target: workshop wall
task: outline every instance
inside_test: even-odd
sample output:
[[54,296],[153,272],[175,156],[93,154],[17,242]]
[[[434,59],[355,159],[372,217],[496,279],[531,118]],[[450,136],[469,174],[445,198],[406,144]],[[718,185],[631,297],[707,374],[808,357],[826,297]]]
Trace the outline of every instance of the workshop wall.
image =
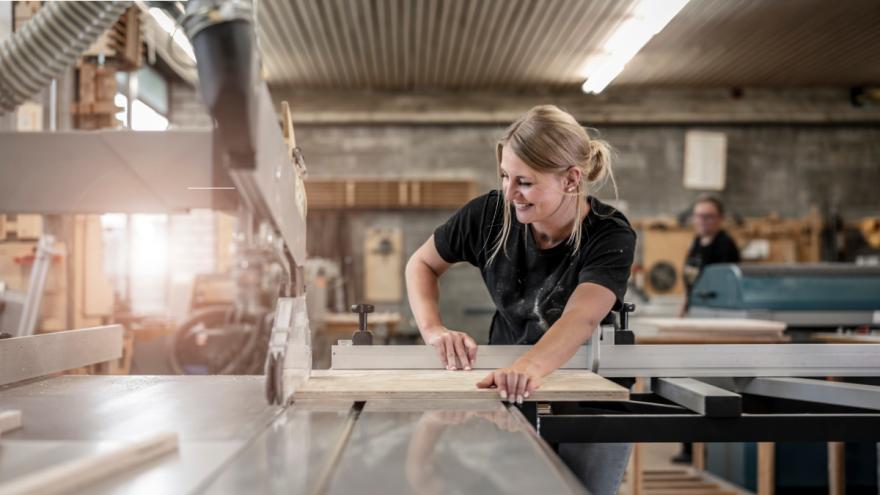
[[[717,111],[741,119],[750,116],[768,123],[726,125],[713,118],[708,102],[720,99],[715,92],[694,89],[691,99],[685,91],[645,91],[643,117],[652,122],[671,105],[689,109],[696,120],[715,124],[664,124],[628,125],[592,123],[616,151],[614,166],[620,190],[621,207],[634,216],[672,215],[684,209],[699,192],[683,188],[684,132],[693,129],[710,129],[728,134],[727,187],[720,194],[732,211],[751,217],[776,212],[783,216],[803,216],[811,206],[830,204],[839,207],[844,215],[855,217],[876,214],[879,207],[874,187],[880,180],[880,118],[874,108],[863,109],[867,117],[855,123],[817,124],[811,116],[845,112],[839,93],[831,91],[756,91],[760,98],[718,104]],[[505,125],[323,124],[297,122],[299,107],[293,106],[297,135],[314,176],[349,177],[414,177],[475,178],[483,190],[495,186],[494,145]],[[171,87],[171,124],[176,127],[207,127],[211,123],[194,88],[177,80]],[[603,112],[620,107],[621,113],[634,112],[617,101],[621,92],[610,91]],[[507,109],[513,101],[501,98],[498,104]],[[568,102],[562,97],[548,97],[548,101]],[[602,197],[614,197],[610,188],[602,192]],[[814,123],[792,124],[785,119]]]
[[[632,217],[675,215],[686,209],[699,192],[683,188],[684,135],[687,130],[708,128],[728,134],[727,188],[720,194],[731,212],[747,216],[762,216],[774,211],[785,217],[803,217],[812,205],[833,204],[848,218],[879,214],[880,207],[875,190],[880,181],[880,123],[818,124],[790,124],[782,120],[778,123],[696,126],[677,124],[628,125],[612,124],[597,125],[601,137],[609,141],[617,154],[613,163],[620,196],[620,207]],[[503,132],[504,125],[321,124],[297,123],[296,132],[312,177],[465,178],[476,180],[480,192],[497,186],[493,145]],[[344,249],[348,250],[349,267],[343,269],[361,281],[364,234],[369,227],[399,227],[404,233],[404,260],[431,234],[434,228],[451,215],[451,211],[347,211],[342,225],[348,229]],[[470,331],[482,341],[487,339],[492,305],[477,270],[465,266],[452,268],[442,283],[452,289],[442,291],[441,310],[449,327]],[[179,127],[206,126],[210,122],[192,90],[183,85],[172,88],[172,123]],[[328,250],[326,239],[316,243],[317,236],[310,234],[310,255]],[[411,316],[405,300],[398,305],[382,305],[377,309],[399,310],[407,322]],[[615,197],[608,185],[598,195],[606,200]],[[361,298],[361,287],[354,287],[353,297]]]
[[[712,128],[728,135],[727,189],[721,193],[731,212],[756,217],[775,211],[784,216],[804,216],[811,205],[838,204],[846,216],[858,217],[878,213],[876,186],[880,181],[880,126],[804,126],[766,125],[758,126],[717,126]],[[309,171],[312,177],[398,177],[473,178],[481,192],[497,186],[493,146],[504,129],[500,126],[345,126],[301,125],[297,127],[297,138],[305,150]],[[614,167],[622,207],[631,217],[674,215],[686,208],[698,193],[682,186],[684,135],[689,126],[606,126],[598,131],[617,151]],[[487,339],[492,305],[476,269],[456,266],[442,282],[455,290],[442,291],[441,310],[449,326],[467,330]],[[346,212],[352,240],[362,239],[365,228],[397,226],[403,230],[406,257],[415,250],[453,212],[353,212]],[[351,242],[351,257],[356,268],[362,257],[362,243]],[[609,185],[599,195],[606,199],[615,197]],[[409,319],[408,306],[403,302],[398,309]]]
[[[728,203],[730,211],[749,216],[765,215],[774,211],[783,216],[803,216],[812,205],[820,206],[827,202],[838,205],[844,214],[855,217],[877,213],[879,204],[875,190],[880,181],[880,127],[874,126],[785,126],[778,125],[716,126],[711,130],[727,133],[728,140],[727,188],[718,194]],[[298,140],[304,148],[311,174],[316,177],[463,177],[477,179],[481,190],[497,186],[493,145],[504,130],[499,126],[384,126],[380,127],[301,125],[297,127]],[[690,126],[604,126],[598,130],[617,152],[613,163],[623,209],[633,216],[673,215],[686,208],[699,191],[685,189],[682,182],[683,170],[684,135]],[[599,195],[605,198],[614,198],[609,184]]]

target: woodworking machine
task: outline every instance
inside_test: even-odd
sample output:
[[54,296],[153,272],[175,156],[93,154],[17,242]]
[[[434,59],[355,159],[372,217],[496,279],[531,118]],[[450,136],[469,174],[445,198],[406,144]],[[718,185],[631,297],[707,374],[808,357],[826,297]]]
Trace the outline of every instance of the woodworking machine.
[[248,1],[193,0],[187,4],[187,12],[181,22],[192,43],[198,63],[199,82],[205,104],[215,123],[214,142],[218,144],[218,158],[231,177],[245,204],[259,221],[269,225],[275,231],[279,256],[287,273],[287,283],[277,303],[265,369],[267,398],[270,403],[282,404],[288,401],[297,384],[308,378],[312,361],[303,272],[306,234],[305,224],[306,206],[304,185],[305,169],[301,152],[296,144],[289,112],[282,115],[283,129],[279,124],[267,86],[259,77],[260,66],[254,29],[252,4]]
[[880,266],[862,266],[846,263],[817,263],[813,264],[719,264],[706,266],[691,291],[689,314],[695,316],[762,319],[786,322],[789,329],[809,330],[865,327],[880,327]]
[[[305,170],[287,112],[279,122],[265,83],[260,80],[251,4],[241,1],[192,0],[181,22],[195,48],[203,96],[217,126],[210,132],[137,133],[126,131],[20,136],[0,133],[0,147],[16,151],[0,155],[0,209],[38,212],[139,211],[162,211],[215,204],[216,195],[184,191],[181,180],[221,185],[231,182],[254,218],[271,229],[276,254],[286,269],[287,282],[277,302],[265,376],[52,376],[55,372],[120,357],[123,330],[119,325],[0,340],[0,409],[21,411],[22,427],[0,432],[0,493],[17,479],[131,441],[150,431],[173,431],[179,436],[179,451],[78,489],[80,493],[477,493],[585,493],[554,451],[555,444],[566,442],[699,441],[880,441],[880,386],[826,381],[824,377],[880,377],[876,346],[856,344],[692,345],[635,345],[626,317],[632,305],[600,327],[563,369],[591,370],[609,379],[650,378],[650,392],[629,394],[629,400],[599,401],[580,400],[512,406],[493,396],[476,400],[303,400],[296,393],[318,377],[311,372],[311,347],[301,268],[305,260]],[[332,370],[441,370],[434,350],[427,346],[340,345],[332,347]],[[484,371],[508,365],[527,350],[528,346],[483,346],[475,366]],[[5,192],[3,184],[30,172],[57,178],[43,184],[46,194]],[[166,160],[171,152],[182,154],[175,160],[177,183],[169,182]],[[97,195],[92,185],[109,177],[116,181]],[[361,333],[352,340],[369,345],[370,337]],[[97,144],[91,151],[78,148],[85,141]],[[356,307],[366,320],[369,306]],[[33,146],[12,146],[24,138]]]

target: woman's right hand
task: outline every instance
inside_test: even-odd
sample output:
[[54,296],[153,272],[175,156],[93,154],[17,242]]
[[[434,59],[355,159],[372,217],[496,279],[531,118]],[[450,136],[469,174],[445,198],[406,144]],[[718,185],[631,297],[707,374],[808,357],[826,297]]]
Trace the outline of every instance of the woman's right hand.
[[438,327],[433,329],[427,330],[423,333],[424,338],[427,344],[432,346],[436,349],[441,361],[447,370],[455,370],[460,369],[471,370],[475,363],[478,346],[474,339],[464,332],[456,331],[451,330],[445,327]]

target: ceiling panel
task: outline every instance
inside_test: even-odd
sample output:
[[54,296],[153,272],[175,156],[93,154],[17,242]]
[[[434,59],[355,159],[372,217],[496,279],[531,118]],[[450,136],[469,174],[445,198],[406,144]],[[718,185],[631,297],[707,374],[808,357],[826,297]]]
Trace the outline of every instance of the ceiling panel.
[[[269,84],[319,90],[363,89],[388,91],[565,89],[576,90],[588,74],[584,71],[590,56],[600,52],[604,40],[632,9],[635,0],[258,0],[257,9],[260,42]],[[672,22],[646,45],[612,84],[638,86],[827,86],[880,83],[880,0],[692,0]]]

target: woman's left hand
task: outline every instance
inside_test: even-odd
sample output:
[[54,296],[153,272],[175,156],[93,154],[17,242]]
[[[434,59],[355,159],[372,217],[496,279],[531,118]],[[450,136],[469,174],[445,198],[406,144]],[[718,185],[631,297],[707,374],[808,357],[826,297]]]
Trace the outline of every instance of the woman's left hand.
[[541,384],[542,377],[533,363],[522,361],[517,361],[511,366],[494,370],[477,384],[477,388],[489,388],[496,387],[502,400],[506,400],[511,403],[516,402],[521,404],[524,398],[528,398]]

